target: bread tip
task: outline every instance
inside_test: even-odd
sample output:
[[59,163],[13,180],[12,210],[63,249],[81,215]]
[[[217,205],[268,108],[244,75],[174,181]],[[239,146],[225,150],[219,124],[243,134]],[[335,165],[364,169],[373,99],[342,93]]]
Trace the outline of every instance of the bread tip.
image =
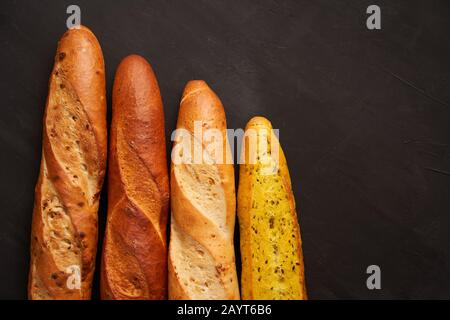
[[209,90],[211,90],[207,83],[203,80],[191,80],[189,81],[188,81],[185,87],[183,94],[183,96],[185,96],[195,91],[204,90],[204,89]]
[[81,24],[77,24],[75,25],[74,25],[68,28],[69,30],[74,29],[85,29],[89,30],[89,28]]
[[187,82],[186,87],[190,86],[197,87],[202,87],[207,86],[207,83],[203,80],[199,80],[193,79],[195,80],[190,80]]
[[[89,38],[95,39],[96,43],[98,41],[95,35],[92,31],[92,30],[85,26],[80,24],[67,29],[64,33],[60,39],[60,42],[65,41],[69,38],[77,37],[78,38]],[[79,37],[76,36],[78,35]]]
[[67,29],[65,33],[67,33],[75,31],[86,31],[93,34],[92,30],[91,30],[86,26],[79,24],[81,25],[75,25]]
[[246,128],[255,127],[265,127],[271,129],[272,129],[272,125],[270,121],[266,118],[262,116],[255,116],[249,120],[247,124]]
[[150,65],[148,61],[142,56],[137,54],[131,54],[129,55],[128,55],[121,60],[120,65],[133,65],[139,67],[146,66],[144,67],[149,67]]

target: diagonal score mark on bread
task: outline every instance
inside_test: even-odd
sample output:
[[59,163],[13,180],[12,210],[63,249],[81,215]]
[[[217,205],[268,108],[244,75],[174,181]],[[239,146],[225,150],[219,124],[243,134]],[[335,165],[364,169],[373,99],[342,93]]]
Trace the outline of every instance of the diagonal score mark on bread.
[[[175,177],[180,189],[183,193],[184,197],[191,199],[193,204],[198,212],[202,213],[202,217],[207,219],[223,232],[228,234],[227,228],[225,228],[226,220],[226,200],[219,170],[216,164],[205,164],[183,164],[174,166],[174,171]],[[215,161],[208,152],[203,152],[204,162],[210,163]],[[205,145],[201,143],[193,134],[190,139],[197,145],[201,145],[201,150],[205,150]]]
[[55,86],[66,90],[56,90],[55,98],[51,97],[49,100],[49,109],[47,110],[46,129],[46,133],[50,141],[50,146],[57,162],[61,164],[65,174],[72,185],[86,191],[82,191],[84,197],[90,206],[96,201],[98,196],[98,183],[99,169],[97,165],[99,156],[96,149],[89,149],[89,147],[96,144],[96,137],[91,122],[83,104],[77,94],[71,83],[65,78],[63,70],[58,69],[58,76],[55,76]]
[[[190,299],[196,300],[207,299],[217,300],[224,299],[230,294],[223,285],[224,283],[218,276],[218,270],[216,270],[216,260],[210,251],[206,251],[204,246],[202,245],[186,232],[183,232],[174,220],[171,227],[172,229],[171,245],[180,249],[171,252],[172,257],[171,262],[173,267],[180,278],[179,285],[183,291],[183,296],[176,296],[171,298]],[[195,263],[192,262],[195,257]]]
[[[163,206],[160,190],[150,169],[136,151],[125,138],[122,129],[118,127],[117,138],[117,158],[120,175],[125,194],[134,207],[138,209],[153,225],[157,225],[160,223],[156,216],[148,213],[161,211]],[[132,162],[135,168],[139,166],[140,170],[125,170],[125,161],[129,167]],[[163,236],[160,230],[155,229],[162,245],[164,245]],[[148,194],[159,195],[159,197],[149,197]]]
[[[120,297],[124,299],[132,299],[147,295],[148,289],[147,282],[145,278],[145,274],[140,265],[139,260],[136,256],[133,249],[133,245],[129,240],[134,238],[131,233],[137,229],[141,230],[147,228],[148,220],[142,217],[142,213],[137,210],[128,209],[129,218],[126,232],[121,228],[110,228],[106,236],[107,241],[111,244],[108,251],[109,255],[104,258],[106,262],[105,268],[108,274],[104,281],[108,281],[108,284],[115,297]],[[111,211],[110,223],[115,227],[123,222],[118,218],[122,212],[122,206],[130,206],[127,197],[123,196]],[[140,247],[149,245],[148,241],[144,243],[140,242]],[[136,223],[136,218],[140,219],[141,223]],[[115,281],[109,281],[111,279]]]

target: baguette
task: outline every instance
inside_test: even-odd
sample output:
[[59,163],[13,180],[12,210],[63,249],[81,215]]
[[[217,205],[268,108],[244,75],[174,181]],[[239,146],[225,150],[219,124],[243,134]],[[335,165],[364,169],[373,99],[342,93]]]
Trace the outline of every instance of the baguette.
[[166,153],[163,106],[157,81],[152,69],[145,59],[135,54],[125,58],[120,64],[116,72],[113,89],[113,110],[110,141],[108,185],[108,214],[102,259],[101,276],[101,299],[167,299],[167,252],[166,235],[169,195],[169,186]]
[[35,192],[31,242],[31,255],[28,292],[29,299],[89,299],[91,295],[91,288],[94,269],[97,241],[97,229],[99,198],[105,172],[107,139],[106,118],[105,81],[104,62],[100,46],[94,34],[85,27],[81,26],[67,31],[60,40],[56,54],[54,66],[49,82],[49,90],[43,124],[43,142],[40,172]]
[[[174,145],[172,153],[171,178],[171,196],[172,214],[169,253],[169,299],[195,300],[200,299],[240,299],[236,273],[233,240],[235,217],[235,202],[234,171],[232,163],[227,164],[225,160],[230,158],[230,150],[226,133],[226,120],[224,110],[220,100],[204,81],[190,81],[186,86],[181,100]],[[206,150],[203,140],[193,138],[195,126],[202,127],[203,133],[208,129],[217,129],[221,134],[221,142],[224,149],[222,163],[202,161],[198,163],[174,163],[174,157],[180,144],[180,129],[186,130],[193,145],[200,144]],[[206,152],[205,158],[213,157]]]
[[249,121],[246,127],[242,152],[243,162],[240,166],[240,171],[238,193],[238,214],[240,230],[240,241],[242,264],[241,287],[242,298],[247,300],[300,299],[307,299],[304,275],[304,268],[300,232],[288,168],[284,154],[275,135],[272,135],[272,125],[266,118],[256,117]]

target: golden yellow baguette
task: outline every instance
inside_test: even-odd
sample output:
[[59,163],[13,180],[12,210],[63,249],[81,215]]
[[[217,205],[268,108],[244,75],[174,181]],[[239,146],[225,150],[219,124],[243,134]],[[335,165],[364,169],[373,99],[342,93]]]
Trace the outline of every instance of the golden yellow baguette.
[[307,299],[304,275],[304,267],[300,231],[287,163],[277,138],[272,133],[272,124],[264,117],[253,117],[246,126],[246,135],[244,139],[240,169],[240,176],[238,192],[238,214],[240,230],[240,242],[242,261],[241,296],[243,300],[278,299],[284,300],[291,299]]

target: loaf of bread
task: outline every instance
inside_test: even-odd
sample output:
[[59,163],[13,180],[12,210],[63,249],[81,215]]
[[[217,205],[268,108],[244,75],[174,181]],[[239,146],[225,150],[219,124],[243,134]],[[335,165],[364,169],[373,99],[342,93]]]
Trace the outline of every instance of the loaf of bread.
[[241,290],[242,298],[251,300],[300,299],[307,299],[304,275],[304,267],[300,233],[289,173],[286,160],[277,138],[272,132],[272,125],[267,119],[260,117],[254,117],[246,126],[244,142],[242,147],[238,194],[238,213],[240,232],[240,243],[242,263]]
[[116,72],[113,89],[113,109],[109,151],[108,194],[108,216],[102,257],[101,284],[101,299],[167,299],[167,246],[166,233],[168,213],[169,189],[165,139],[163,106],[158,83],[151,67],[143,57],[132,55],[125,58],[120,64]]
[[[172,153],[171,180],[171,206],[172,212],[169,254],[169,299],[240,299],[236,273],[233,240],[235,217],[235,202],[234,171],[232,163],[227,163],[231,156],[226,133],[226,120],[224,110],[220,100],[204,81],[190,81],[186,86],[181,100],[174,145]],[[207,132],[219,132],[218,144],[222,146],[222,155],[209,153]],[[193,159],[194,153],[187,155],[192,148],[180,148],[181,145],[190,145],[193,149],[202,150],[201,161]],[[201,134],[195,135],[194,130],[202,129]],[[173,161],[180,156],[184,161]]]
[[43,124],[43,143],[40,173],[36,187],[32,226],[31,253],[28,294],[30,299],[90,299],[91,289],[95,261],[97,241],[97,215],[100,192],[105,174],[107,141],[106,120],[105,77],[103,57],[99,43],[93,33],[85,27],[80,26],[69,30],[64,34],[59,43],[49,84],[49,90]]

